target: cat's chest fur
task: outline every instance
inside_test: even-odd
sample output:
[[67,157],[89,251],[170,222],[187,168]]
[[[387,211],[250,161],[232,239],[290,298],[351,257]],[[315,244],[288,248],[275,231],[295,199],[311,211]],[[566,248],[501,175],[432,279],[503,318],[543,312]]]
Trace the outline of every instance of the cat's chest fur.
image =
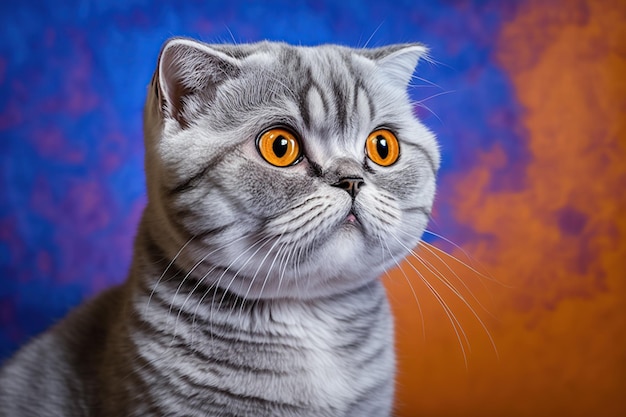
[[[307,302],[264,302],[242,308],[231,300],[215,303],[213,309],[189,309],[196,317],[171,326],[172,332],[154,332],[141,319],[130,335],[138,361],[126,389],[132,391],[124,395],[144,399],[130,404],[129,414],[136,415],[153,410],[162,415],[181,415],[181,406],[191,415],[218,415],[225,403],[238,416],[271,416],[280,413],[293,416],[378,416],[387,414],[391,402],[371,401],[372,393],[393,392],[394,367],[392,325],[381,283],[375,282],[350,293],[324,300]],[[155,327],[164,328],[156,306],[152,311],[142,311]],[[151,396],[144,396],[137,388],[146,384],[152,387]],[[143,300],[137,306],[146,306]]]

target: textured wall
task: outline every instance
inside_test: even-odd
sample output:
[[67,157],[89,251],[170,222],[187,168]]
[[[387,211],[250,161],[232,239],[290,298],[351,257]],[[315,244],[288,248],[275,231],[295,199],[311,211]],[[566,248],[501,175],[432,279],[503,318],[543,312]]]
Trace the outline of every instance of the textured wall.
[[399,353],[398,410],[400,416],[616,416],[625,414],[626,370],[626,163],[626,8],[621,1],[451,1],[439,3],[409,1],[382,3],[346,0],[339,2],[270,1],[255,6],[239,2],[117,0],[113,1],[25,1],[0,3],[0,361],[57,320],[82,299],[125,278],[133,235],[145,198],[142,167],[141,110],[145,91],[161,43],[171,35],[186,35],[212,42],[272,39],[305,44],[332,42],[358,46],[420,40],[430,46],[437,64],[421,64],[413,93],[418,114],[440,137],[444,160],[434,221],[426,240],[458,258],[462,263],[433,248],[419,250],[417,256],[385,278],[396,311]]

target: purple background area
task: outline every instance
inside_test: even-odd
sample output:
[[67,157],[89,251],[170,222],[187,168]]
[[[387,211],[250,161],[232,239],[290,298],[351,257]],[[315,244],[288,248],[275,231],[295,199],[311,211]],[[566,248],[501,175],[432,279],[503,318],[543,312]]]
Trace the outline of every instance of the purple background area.
[[[378,4],[370,1],[310,2],[269,1],[257,6],[238,1],[222,2],[193,1],[177,2],[135,0],[111,1],[25,1],[0,4],[0,362],[33,336],[50,326],[84,298],[125,279],[131,256],[132,238],[145,201],[141,115],[146,89],[162,42],[170,36],[189,36],[209,42],[243,42],[268,39],[300,44],[338,43],[353,46],[377,46],[396,42],[419,41],[428,45],[437,64],[421,62],[411,94],[422,105],[415,108],[422,119],[439,137],[443,154],[442,178],[473,168],[476,154],[498,144],[511,162],[491,186],[495,189],[519,188],[525,178],[519,174],[527,159],[525,144],[512,127],[519,111],[511,92],[510,82],[494,60],[495,39],[501,25],[515,14],[515,2],[429,2],[401,1]],[[472,230],[456,222],[449,208],[440,197],[433,229],[460,244],[473,236]]]

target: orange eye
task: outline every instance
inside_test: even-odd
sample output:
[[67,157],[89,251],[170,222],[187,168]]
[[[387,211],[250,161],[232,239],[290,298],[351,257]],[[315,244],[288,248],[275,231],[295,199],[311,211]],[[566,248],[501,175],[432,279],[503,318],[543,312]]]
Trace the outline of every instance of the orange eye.
[[370,160],[379,165],[384,166],[389,166],[396,162],[399,156],[399,143],[397,138],[391,131],[384,129],[380,129],[371,133],[368,137],[366,143],[366,153]]
[[269,163],[278,167],[286,167],[292,165],[300,161],[301,153],[300,144],[297,138],[290,131],[283,128],[273,128],[264,132],[257,140],[257,148],[262,157]]

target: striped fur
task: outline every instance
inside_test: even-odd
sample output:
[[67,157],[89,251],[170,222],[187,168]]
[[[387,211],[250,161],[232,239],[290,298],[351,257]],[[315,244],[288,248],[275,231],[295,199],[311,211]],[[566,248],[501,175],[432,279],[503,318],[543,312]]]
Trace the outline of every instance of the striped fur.
[[[378,417],[391,415],[394,384],[393,326],[389,306],[379,276],[402,259],[418,242],[432,207],[439,156],[434,137],[414,116],[406,89],[424,47],[412,43],[367,50],[328,45],[308,48],[268,42],[245,45],[208,45],[186,39],[172,39],[165,44],[149,90],[144,114],[148,200],[135,242],[133,264],[126,284],[108,291],[74,311],[66,319],[25,347],[0,370],[0,416],[315,416]],[[298,164],[283,169],[263,161],[254,144],[258,135],[271,126],[287,127],[301,139],[304,157]],[[401,157],[390,167],[377,166],[364,153],[366,136],[380,127],[392,130],[400,140]],[[358,178],[362,185],[354,196],[337,185],[347,178]]]

